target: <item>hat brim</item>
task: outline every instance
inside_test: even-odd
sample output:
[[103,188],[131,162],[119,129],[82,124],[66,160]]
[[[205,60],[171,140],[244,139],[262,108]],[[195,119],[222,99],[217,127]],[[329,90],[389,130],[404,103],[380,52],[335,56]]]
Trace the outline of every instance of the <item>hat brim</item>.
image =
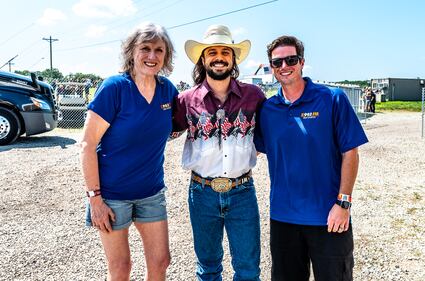
[[214,46],[223,46],[231,48],[234,50],[236,62],[238,65],[245,60],[249,53],[251,47],[251,43],[249,40],[245,40],[237,44],[226,44],[222,43],[206,44],[202,43],[192,40],[188,40],[185,44],[185,51],[189,59],[195,64],[197,63],[203,51],[207,48]]

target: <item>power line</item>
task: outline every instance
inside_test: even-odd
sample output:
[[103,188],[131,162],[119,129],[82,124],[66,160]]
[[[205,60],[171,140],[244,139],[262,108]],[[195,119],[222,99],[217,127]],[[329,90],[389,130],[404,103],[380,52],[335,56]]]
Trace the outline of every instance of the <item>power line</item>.
[[34,63],[29,67],[28,66],[28,70],[33,70],[31,69],[45,58],[43,57],[42,57]]
[[[235,10],[217,15],[205,18],[200,19],[193,21],[181,24],[174,26],[168,27],[165,29],[169,30],[177,28],[195,23],[219,17],[231,14],[250,9],[260,6],[268,4],[273,2],[277,2],[279,0],[272,0],[247,7]],[[102,45],[104,45],[116,42],[120,42],[121,40],[122,39],[118,39],[114,40],[103,42],[75,47],[66,49],[58,50],[59,51],[68,51],[78,49],[87,48]]]
[[4,41],[0,43],[0,46],[6,43],[20,34],[25,31],[29,28],[33,26],[34,24],[35,23],[31,23],[31,24],[23,28],[10,37]]
[[[185,0],[178,0],[165,7],[161,8],[147,14],[142,14],[141,13],[146,11],[146,9],[137,12],[135,15],[140,14],[136,19],[129,20],[121,19],[116,20],[111,22],[112,21],[105,21],[102,23],[97,23],[100,25],[107,26],[107,27],[111,26],[108,31],[114,30],[115,29],[121,26],[129,23],[133,21],[138,20],[141,18],[145,18],[156,13],[161,12],[178,3],[183,1]],[[81,22],[65,31],[59,32],[62,37],[66,34],[78,34],[78,36],[73,40],[69,40],[66,42],[71,42],[80,41],[81,39],[81,31],[79,27],[83,25]],[[166,0],[162,1],[157,1],[147,7],[150,11],[153,8],[163,4],[167,2],[169,0]],[[134,4],[141,1],[141,0],[137,1],[133,1]],[[74,32],[68,32],[72,30]],[[73,38],[74,36],[70,37]]]
[[270,1],[247,7],[241,9],[235,10],[221,14],[205,18],[178,25],[169,27],[166,28],[169,30],[180,27],[207,20],[223,16],[235,13],[253,8],[275,2],[279,0],[273,0],[271,1]]
[[60,51],[67,51],[72,50],[85,48],[97,46],[102,45],[104,45],[116,42],[121,42],[121,39],[118,39],[114,40],[103,42],[87,45],[65,49],[57,50]]
[[[4,44],[18,36],[20,34],[26,31],[31,27],[35,26],[35,22],[34,22],[30,24],[21,29],[4,41],[0,42],[0,46]],[[31,43],[22,51],[18,54],[22,55],[28,51],[29,49],[33,49],[34,45],[39,43],[39,39],[35,39],[37,40]],[[68,33],[68,31],[73,30],[77,33],[79,31],[75,31],[76,27],[77,27],[82,24],[79,24],[72,27],[64,32],[63,31],[59,34],[63,36],[63,35]],[[162,3],[159,3],[155,2],[154,4],[149,6],[149,8],[151,8],[160,4]],[[135,4],[142,1],[143,0],[134,0],[133,3]],[[155,14],[153,13],[157,12],[161,10],[158,10],[150,14]],[[110,43],[115,41],[110,41],[109,41],[105,43]],[[169,6],[162,9],[163,10],[169,7]],[[92,45],[95,46],[99,44],[97,44]],[[116,40],[116,41],[120,41],[121,40]],[[172,5],[175,4],[174,2]]]
[[15,63],[12,63],[13,60],[17,57],[19,56],[17,55],[7,61],[5,64],[0,67],[1,70],[4,66],[9,65],[9,72],[11,72],[11,65]]
[[[156,13],[164,11],[164,10],[169,8],[185,0],[178,0],[173,2],[167,6],[160,8],[144,15],[142,16],[147,17],[156,14]],[[115,29],[116,28],[124,25],[139,19],[140,18],[135,18],[137,19],[134,19],[127,21],[121,23],[112,27],[111,30]]]

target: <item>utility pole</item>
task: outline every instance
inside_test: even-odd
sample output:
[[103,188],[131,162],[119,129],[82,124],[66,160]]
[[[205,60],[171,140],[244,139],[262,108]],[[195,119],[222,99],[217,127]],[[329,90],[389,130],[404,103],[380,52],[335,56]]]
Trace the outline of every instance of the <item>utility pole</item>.
[[11,65],[13,64],[12,61],[19,55],[17,55],[15,56],[9,60],[3,65],[0,67],[0,69],[7,65],[9,65],[9,72],[11,72]]
[[50,45],[50,69],[51,71],[53,67],[52,66],[52,42],[58,41],[60,39],[52,39],[51,35],[49,38],[43,38],[43,40],[49,41]]

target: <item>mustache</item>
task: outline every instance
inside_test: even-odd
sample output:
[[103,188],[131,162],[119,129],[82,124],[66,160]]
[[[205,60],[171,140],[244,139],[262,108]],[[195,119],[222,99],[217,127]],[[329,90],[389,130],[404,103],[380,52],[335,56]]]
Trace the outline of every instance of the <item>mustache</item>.
[[215,65],[216,64],[223,64],[224,66],[228,66],[229,64],[228,62],[221,60],[216,60],[218,61],[214,61],[210,63],[210,65],[211,67]]

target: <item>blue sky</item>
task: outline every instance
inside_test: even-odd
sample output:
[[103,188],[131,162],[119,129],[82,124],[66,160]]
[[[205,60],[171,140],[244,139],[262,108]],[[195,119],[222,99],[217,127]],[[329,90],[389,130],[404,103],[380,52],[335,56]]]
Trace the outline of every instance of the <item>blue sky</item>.
[[[354,1],[334,0],[319,1],[221,0],[210,1],[178,0],[62,0],[37,0],[29,2],[25,0],[2,1],[0,52],[0,66],[16,55],[12,70],[43,70],[50,67],[49,56],[49,43],[41,39],[51,37],[60,40],[53,43],[53,66],[65,74],[72,72],[93,73],[105,77],[118,73],[120,69],[120,43],[136,25],[145,21],[151,21],[169,28],[169,34],[176,48],[175,70],[169,78],[174,82],[182,81],[190,82],[193,65],[186,56],[183,48],[185,41],[189,39],[201,41],[208,26],[212,24],[224,24],[230,28],[236,43],[248,38],[252,43],[252,48],[247,60],[240,65],[241,76],[252,74],[260,63],[267,63],[266,45],[281,34],[295,35],[304,42],[306,63],[304,74],[315,80],[334,81],[392,77],[403,78],[425,78],[425,1],[358,0]],[[171,27],[227,13],[255,5],[257,7],[175,28]],[[7,65],[1,70],[9,70]]]

